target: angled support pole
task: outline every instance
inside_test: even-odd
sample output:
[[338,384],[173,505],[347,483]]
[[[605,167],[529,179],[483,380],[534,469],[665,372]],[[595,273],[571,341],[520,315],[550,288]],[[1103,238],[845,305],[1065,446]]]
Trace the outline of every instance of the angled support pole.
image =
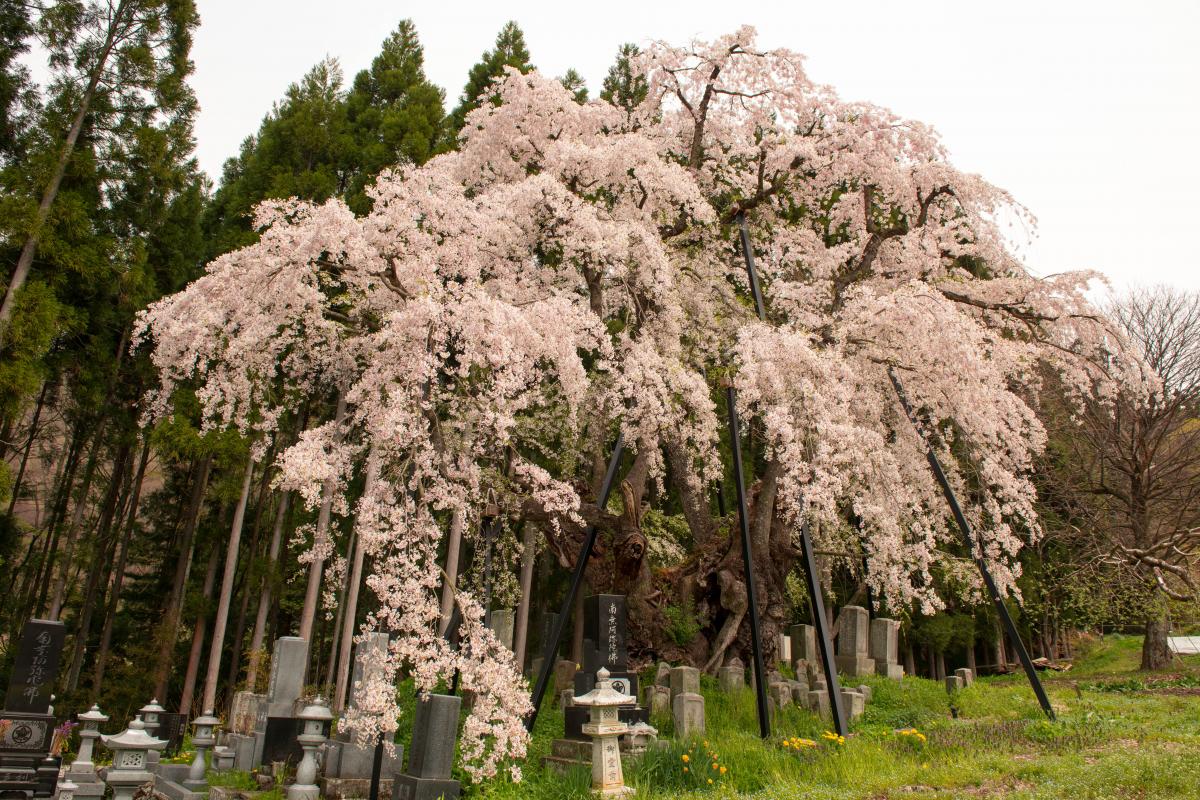
[[[597,536],[599,521],[599,515],[597,521],[588,527],[567,594],[564,598],[549,641],[545,645],[542,665],[531,696],[532,710],[524,722],[527,731],[533,731],[547,685],[555,665],[556,656],[567,621],[570,615],[589,560],[593,552]],[[619,431],[597,501],[598,513],[603,515],[623,452],[623,434]]]
[[[809,527],[805,522],[801,527],[801,549],[808,592],[812,606],[812,617],[821,658],[834,725],[838,735],[846,735],[848,730],[834,658],[833,644],[830,635]],[[750,286],[758,318],[765,321],[765,308],[744,213],[739,213],[737,219],[740,231],[740,240]],[[754,655],[759,682],[758,693],[763,694],[761,683],[765,679],[760,666],[763,660],[761,646],[757,636],[758,610],[749,589],[752,583],[748,537],[747,532],[744,536],[744,553],[748,588]],[[769,735],[769,723],[763,722],[763,712],[760,704],[760,725],[764,738]],[[737,448],[735,421],[731,420],[731,435]],[[733,415],[732,393],[729,400],[731,419]],[[739,498],[743,492],[739,477]],[[741,512],[745,521],[744,506]],[[735,460],[739,457],[735,448]]]
[[771,729],[766,687],[767,678],[757,610],[757,595],[752,562],[752,554],[739,429],[736,407],[736,388],[729,382],[726,386],[726,394],[735,483],[739,517],[742,551],[749,612],[754,668],[756,703],[761,738],[766,739],[771,736]]
[[1031,686],[1044,712],[1051,721],[1055,720],[1055,714],[1043,686],[1000,593],[976,543],[973,534],[940,462],[929,443],[921,433],[916,416],[902,385],[893,368],[889,366],[888,375],[898,399],[915,431],[924,444],[927,460],[934,475],[941,488],[962,535],[965,544],[982,576],[1001,621],[1017,652]]

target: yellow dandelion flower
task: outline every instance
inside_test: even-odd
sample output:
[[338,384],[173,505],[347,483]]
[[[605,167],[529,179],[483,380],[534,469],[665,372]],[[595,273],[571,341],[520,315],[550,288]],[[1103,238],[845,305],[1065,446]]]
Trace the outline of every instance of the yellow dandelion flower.
[[684,768],[683,766],[683,771],[684,773],[688,773],[689,772],[689,768],[685,766]]
[[726,774],[727,770],[726,766],[721,766],[719,771],[722,775]]
[[711,766],[714,771],[719,769],[719,764],[715,762],[711,764]]
[[689,763],[690,759],[689,755],[685,753],[681,756],[681,760],[685,763]]
[[710,778],[706,780],[708,784],[711,785],[713,784],[713,780]]

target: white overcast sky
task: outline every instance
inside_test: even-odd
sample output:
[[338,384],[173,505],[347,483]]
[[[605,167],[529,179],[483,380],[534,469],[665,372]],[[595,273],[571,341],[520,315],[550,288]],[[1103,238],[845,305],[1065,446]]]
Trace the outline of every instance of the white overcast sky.
[[197,0],[202,20],[194,45],[194,84],[202,108],[196,126],[200,164],[213,177],[288,86],[324,55],[338,57],[349,80],[375,56],[384,37],[405,17],[413,18],[424,46],[428,77],[446,89],[448,109],[456,103],[468,73],[505,21],[515,19],[524,30],[534,64],[544,73],[560,76],[570,66],[583,74],[594,97],[620,43],[711,38],[750,23],[758,29],[761,47],[787,47],[807,55],[810,78],[831,85],[845,98],[870,101],[936,126],[960,168],[980,173],[1024,203],[1039,220],[1038,235],[1023,253],[1037,274],[1095,268],[1119,286],[1160,282],[1200,289],[1200,256],[1196,245],[1200,201],[1200,1],[970,0],[731,2],[594,1],[496,2],[346,0]]

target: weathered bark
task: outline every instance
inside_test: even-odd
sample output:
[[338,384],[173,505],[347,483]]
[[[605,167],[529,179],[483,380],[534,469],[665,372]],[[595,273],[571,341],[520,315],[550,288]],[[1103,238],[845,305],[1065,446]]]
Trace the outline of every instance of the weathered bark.
[[972,674],[977,674],[977,666],[974,642],[973,642],[966,647],[966,667],[971,670]]
[[1168,668],[1171,664],[1172,658],[1168,643],[1168,638],[1170,630],[1170,619],[1164,610],[1150,613],[1146,619],[1144,641],[1142,651],[1141,670],[1160,670]]
[[283,492],[277,510],[268,554],[267,567],[264,573],[254,627],[251,639],[249,662],[247,672],[247,684],[253,692],[257,686],[258,674],[264,641],[268,615],[272,605],[272,573],[276,569],[280,559],[284,524],[289,512],[291,492]]
[[202,712],[207,713],[215,711],[216,696],[234,579],[236,571],[244,518],[250,494],[253,471],[255,463],[252,456],[247,461],[240,497],[235,511],[227,549],[217,612],[215,617],[203,698]]
[[132,488],[132,492],[123,534],[114,569],[100,642],[95,662],[91,687],[93,700],[97,699],[101,689],[107,661],[110,651],[113,628],[122,590],[129,546],[135,525],[145,473],[150,454],[150,444],[148,439],[144,444]]
[[202,602],[197,612],[181,696],[179,714],[188,715],[191,709],[208,622],[209,606],[213,596],[216,574],[220,561],[220,548],[214,544],[210,554],[202,589]]
[[68,575],[71,568],[75,545],[82,527],[88,503],[88,498],[99,459],[99,452],[103,442],[103,433],[108,420],[108,414],[103,414],[97,424],[93,437],[93,442],[86,464],[71,523],[67,531],[62,560],[59,564],[56,574],[48,616],[52,620],[59,620],[65,599]]
[[68,670],[66,686],[69,691],[77,689],[86,649],[86,645],[90,637],[92,620],[100,586],[107,586],[116,547],[116,538],[113,534],[112,525],[122,493],[128,490],[128,484],[131,479],[127,466],[132,447],[126,443],[119,451],[114,465],[109,489],[102,504],[96,532],[96,545],[77,625]]
[[[456,509],[452,513],[447,540],[447,549],[442,590],[440,602],[440,614],[439,633],[445,635],[451,618],[461,556],[461,547],[463,530],[465,526],[465,518],[460,510]],[[489,610],[485,608],[485,613]]]
[[30,430],[23,448],[18,470],[12,484],[10,501],[7,511],[7,517],[13,518],[15,507],[18,500],[32,447],[35,442],[41,416],[51,382],[45,381],[39,394],[30,426]]
[[165,699],[173,652],[175,648],[182,609],[182,605],[190,572],[198,522],[202,512],[213,459],[212,455],[206,455],[195,468],[191,494],[176,562],[176,567],[170,595],[164,612],[163,623],[159,630],[159,645],[155,673],[155,696]]

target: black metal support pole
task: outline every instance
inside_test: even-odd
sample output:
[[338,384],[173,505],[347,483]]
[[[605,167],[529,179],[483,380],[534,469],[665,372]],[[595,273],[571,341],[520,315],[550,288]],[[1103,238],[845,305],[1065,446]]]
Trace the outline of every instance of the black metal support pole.
[[374,753],[369,791],[369,800],[378,800],[379,796],[381,774],[384,748],[384,742],[382,734],[377,737],[377,742]]
[[771,731],[769,711],[767,703],[767,677],[760,634],[749,525],[748,508],[746,500],[738,419],[736,408],[736,389],[728,384],[726,391],[735,485],[738,506],[742,549],[753,653],[757,710],[761,737],[765,739],[770,737]]
[[849,730],[844,709],[832,643],[829,637],[829,624],[826,616],[816,559],[808,523],[804,521],[801,525],[801,547],[806,586],[810,600],[811,613],[813,624],[816,630],[822,669],[825,676],[831,714],[836,732],[844,736],[848,734]]
[[1043,686],[1000,593],[975,542],[973,534],[941,465],[929,442],[922,436],[915,413],[894,370],[889,367],[888,374],[898,399],[917,434],[924,441],[927,460],[934,475],[941,488],[963,537],[965,544],[982,576],[1002,623],[1018,654],[1032,688],[1042,708],[1049,719],[1054,720],[1055,714]]
[[[571,613],[588,562],[593,552],[598,530],[598,520],[587,528],[584,542],[577,560],[571,582],[550,636],[544,647],[543,662],[531,696],[532,710],[525,722],[526,729],[532,733],[549,679],[554,667],[555,657],[565,628],[566,622]],[[619,433],[615,443],[597,501],[598,514],[603,515],[624,448],[623,434]]]
[[[830,630],[824,611],[824,603],[810,535],[807,524],[801,524],[801,541],[808,591],[812,606],[812,617],[826,680],[831,712],[836,730],[841,736],[849,732],[843,709]],[[740,231],[740,239],[749,282],[759,319],[766,321],[765,308],[744,213],[739,213],[737,219]],[[757,609],[751,603],[752,626],[757,624]],[[761,660],[761,652],[755,652],[756,659]]]

